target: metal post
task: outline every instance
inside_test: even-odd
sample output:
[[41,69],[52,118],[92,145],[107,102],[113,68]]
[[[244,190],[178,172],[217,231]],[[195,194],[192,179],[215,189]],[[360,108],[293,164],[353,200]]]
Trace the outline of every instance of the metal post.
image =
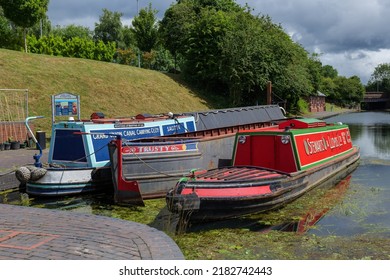
[[267,105],[271,105],[272,101],[272,83],[273,82],[269,81],[267,83]]
[[[140,69],[140,50],[138,50],[138,66]],[[139,0],[137,0],[137,17],[139,13]]]
[[25,90],[26,98],[26,117],[30,116],[29,115],[28,102],[28,89]]

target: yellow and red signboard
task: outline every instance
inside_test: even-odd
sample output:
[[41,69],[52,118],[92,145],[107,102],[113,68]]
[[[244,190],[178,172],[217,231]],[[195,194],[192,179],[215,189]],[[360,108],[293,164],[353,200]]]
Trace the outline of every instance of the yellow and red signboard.
[[196,143],[186,144],[180,143],[182,144],[174,144],[160,145],[130,146],[126,146],[122,147],[122,153],[125,154],[133,154],[158,153],[175,152],[179,152],[191,150],[195,150],[198,148],[197,147]]

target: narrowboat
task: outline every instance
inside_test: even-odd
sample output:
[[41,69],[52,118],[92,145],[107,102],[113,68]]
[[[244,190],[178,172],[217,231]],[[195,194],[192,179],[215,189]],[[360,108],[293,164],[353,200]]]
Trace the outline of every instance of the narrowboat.
[[113,135],[120,135],[125,139],[135,139],[172,134],[187,131],[195,131],[196,127],[194,116],[174,116],[166,114],[156,115],[140,114],[130,118],[121,118],[115,119],[96,117],[89,120],[76,120],[63,121],[53,124],[48,160],[48,167],[44,168],[44,175],[36,180],[31,178],[26,181],[26,191],[29,195],[42,196],[58,196],[107,190],[112,188],[109,154],[107,146]]
[[235,135],[240,129],[257,128],[271,125],[266,122],[261,122],[248,125],[240,125],[216,129],[204,130],[174,135],[127,141],[120,137],[110,142],[109,149],[114,189],[114,198],[115,202],[120,204],[143,205],[143,199],[148,199],[165,197],[166,193],[176,181],[187,174],[190,170],[198,168],[215,168],[230,165],[232,154]]
[[189,132],[226,126],[233,123],[242,125],[274,119],[284,118],[283,113],[278,105],[269,105],[265,106],[256,106],[174,114],[172,113],[155,115],[141,114],[126,118],[105,118],[102,113],[94,113],[89,120],[70,120],[53,123],[48,158],[48,164],[43,169],[37,161],[38,156],[34,157],[36,168],[30,172],[24,167],[23,172],[16,172],[17,177],[21,183],[25,184],[27,194],[34,196],[60,196],[101,191],[112,191],[113,187],[108,144],[116,136],[120,136],[123,141],[179,134]]
[[236,134],[232,162],[230,166],[205,170],[195,170],[188,176],[181,178],[174,187],[166,195],[167,207],[170,212],[183,214],[189,219],[196,222],[231,218],[278,208],[302,195],[319,184],[335,176],[346,176],[354,170],[359,163],[360,155],[359,148],[353,145],[348,126],[340,123],[334,123],[328,124],[323,120],[301,118],[286,120],[274,126],[252,130],[241,131]]

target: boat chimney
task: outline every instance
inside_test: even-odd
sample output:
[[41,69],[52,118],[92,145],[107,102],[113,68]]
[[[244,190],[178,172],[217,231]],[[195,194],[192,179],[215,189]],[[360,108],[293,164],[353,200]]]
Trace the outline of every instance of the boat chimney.
[[269,81],[267,83],[267,105],[271,105],[272,99],[272,83],[273,82]]

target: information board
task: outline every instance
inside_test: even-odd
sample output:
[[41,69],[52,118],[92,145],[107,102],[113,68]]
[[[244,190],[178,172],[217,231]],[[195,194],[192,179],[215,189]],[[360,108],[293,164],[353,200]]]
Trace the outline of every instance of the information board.
[[66,93],[61,93],[56,95],[52,95],[52,121],[54,124],[56,116],[57,117],[72,117],[77,116],[77,119],[80,119],[80,97],[77,95],[70,94],[65,92]]

